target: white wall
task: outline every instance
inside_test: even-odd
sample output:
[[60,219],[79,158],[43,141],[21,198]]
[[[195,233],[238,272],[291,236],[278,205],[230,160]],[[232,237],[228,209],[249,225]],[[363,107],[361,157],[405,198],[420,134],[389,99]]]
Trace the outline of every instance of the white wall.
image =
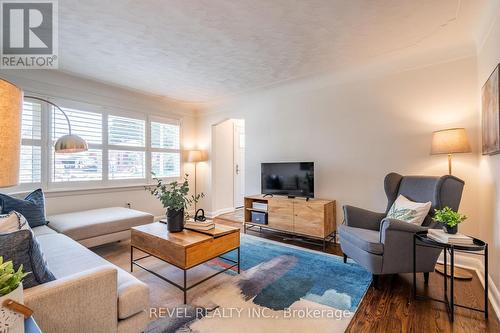
[[[481,238],[487,241],[489,245],[490,257],[490,275],[498,289],[500,286],[500,265],[498,261],[500,257],[500,159],[500,155],[482,156],[480,160],[481,190],[479,204],[481,215],[480,221],[481,229]],[[500,62],[500,4],[496,11],[496,19],[488,30],[483,40],[479,46],[477,59],[478,67],[477,103],[480,108],[481,102],[480,98],[482,86],[486,81],[494,69]]]
[[[0,72],[0,77],[19,85],[26,93],[37,94],[76,104],[82,103],[93,105],[97,108],[109,108],[125,112],[138,112],[179,119],[182,123],[183,148],[193,148],[195,141],[195,119],[193,111],[187,106],[163,99],[153,95],[149,95],[61,73],[48,70],[5,70]],[[129,202],[133,208],[149,212],[157,216],[163,215],[164,211],[159,202],[141,187],[131,187],[129,188],[63,192],[47,192],[47,214],[54,214],[96,208],[115,206],[124,206]],[[184,172],[192,173],[192,164],[185,164]],[[3,192],[9,192],[8,189],[2,189]]]
[[[246,194],[260,194],[260,163],[274,161],[315,161],[316,197],[335,199],[339,209],[344,203],[381,211],[385,209],[386,199],[383,190],[383,178],[388,172],[395,171],[405,175],[414,174],[441,175],[447,172],[447,156],[430,156],[431,133],[435,130],[451,127],[466,127],[475,153],[454,156],[454,174],[465,180],[466,184],[461,210],[471,218],[461,229],[478,236],[478,211],[477,207],[478,179],[477,171],[478,157],[478,119],[476,62],[474,56],[427,67],[390,74],[377,74],[340,82],[333,77],[329,79],[310,79],[238,97],[222,105],[212,106],[199,112],[198,131],[198,145],[210,148],[210,126],[225,119],[234,118],[246,119]],[[199,173],[204,173],[203,184],[199,184],[199,190],[211,194],[211,185],[217,183],[218,179],[210,179],[210,162]],[[212,201],[209,194],[200,206],[212,211]],[[338,220],[340,224],[342,213],[338,208]]]

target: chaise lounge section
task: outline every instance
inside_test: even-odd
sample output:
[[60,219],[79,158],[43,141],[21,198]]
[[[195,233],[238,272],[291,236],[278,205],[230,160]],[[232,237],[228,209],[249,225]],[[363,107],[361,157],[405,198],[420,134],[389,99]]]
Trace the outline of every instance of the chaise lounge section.
[[116,241],[124,240],[130,238],[130,228],[141,225],[154,222],[154,216],[148,213],[132,209],[121,207],[111,207],[54,215],[47,218],[50,222],[49,227],[77,241],[87,247],[92,247]]

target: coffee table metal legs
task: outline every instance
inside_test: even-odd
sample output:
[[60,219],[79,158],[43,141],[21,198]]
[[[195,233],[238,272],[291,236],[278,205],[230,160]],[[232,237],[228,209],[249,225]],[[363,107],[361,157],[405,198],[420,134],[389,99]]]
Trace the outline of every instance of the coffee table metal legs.
[[187,270],[184,269],[183,272],[183,304],[186,304],[187,302],[187,291],[186,287],[187,283]]
[[[133,270],[133,265],[137,266],[161,279],[166,282],[183,291],[183,304],[187,304],[187,291],[216,276],[222,273],[237,267],[237,273],[240,274],[240,247],[228,251],[197,265],[193,266],[189,268],[183,268],[173,265],[174,266],[182,270],[183,270],[183,283],[184,284],[180,285],[175,282],[170,280],[164,276],[157,273],[147,268],[137,261],[144,259],[148,257],[154,257],[161,260],[166,263],[170,264],[169,263],[151,254],[135,259],[133,257],[133,252],[135,247],[131,246],[131,264],[130,262],[131,273]],[[205,263],[216,258],[220,258],[233,264],[187,287],[187,271],[190,269]],[[222,256],[226,254],[236,250],[237,252],[237,261]]]
[[240,249],[238,246],[237,251],[237,273],[240,274]]

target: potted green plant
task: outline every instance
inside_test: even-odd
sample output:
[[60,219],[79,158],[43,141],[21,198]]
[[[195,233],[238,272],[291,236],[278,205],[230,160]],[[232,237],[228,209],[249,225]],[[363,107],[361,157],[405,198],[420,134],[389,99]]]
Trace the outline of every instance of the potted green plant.
[[10,333],[24,332],[24,316],[7,308],[3,307],[4,302],[8,299],[15,301],[22,304],[23,302],[23,292],[22,281],[27,274],[23,270],[23,264],[15,271],[12,260],[4,262],[2,256],[0,256],[0,332],[6,329]]
[[456,234],[458,230],[458,224],[459,224],[467,219],[467,216],[461,214],[453,210],[449,207],[445,207],[442,209],[436,210],[433,219],[437,222],[441,223],[447,233],[452,234]]
[[165,184],[161,179],[156,177],[154,173],[152,173],[153,179],[156,183],[154,187],[149,189],[152,195],[153,195],[161,201],[163,207],[167,209],[166,215],[167,217],[167,225],[169,232],[179,232],[183,230],[184,224],[185,212],[191,204],[198,202],[200,198],[204,197],[204,193],[189,196],[189,191],[188,174],[186,174],[182,182],[175,181]]

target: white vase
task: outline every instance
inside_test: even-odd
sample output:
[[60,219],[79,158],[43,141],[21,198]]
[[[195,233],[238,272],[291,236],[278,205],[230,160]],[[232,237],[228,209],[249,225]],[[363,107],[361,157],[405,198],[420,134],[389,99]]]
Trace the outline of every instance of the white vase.
[[8,294],[0,297],[0,333],[24,333],[24,318],[23,314],[18,313],[6,308],[2,305],[5,300],[11,299],[19,303],[23,304],[23,288],[21,282],[15,290]]

